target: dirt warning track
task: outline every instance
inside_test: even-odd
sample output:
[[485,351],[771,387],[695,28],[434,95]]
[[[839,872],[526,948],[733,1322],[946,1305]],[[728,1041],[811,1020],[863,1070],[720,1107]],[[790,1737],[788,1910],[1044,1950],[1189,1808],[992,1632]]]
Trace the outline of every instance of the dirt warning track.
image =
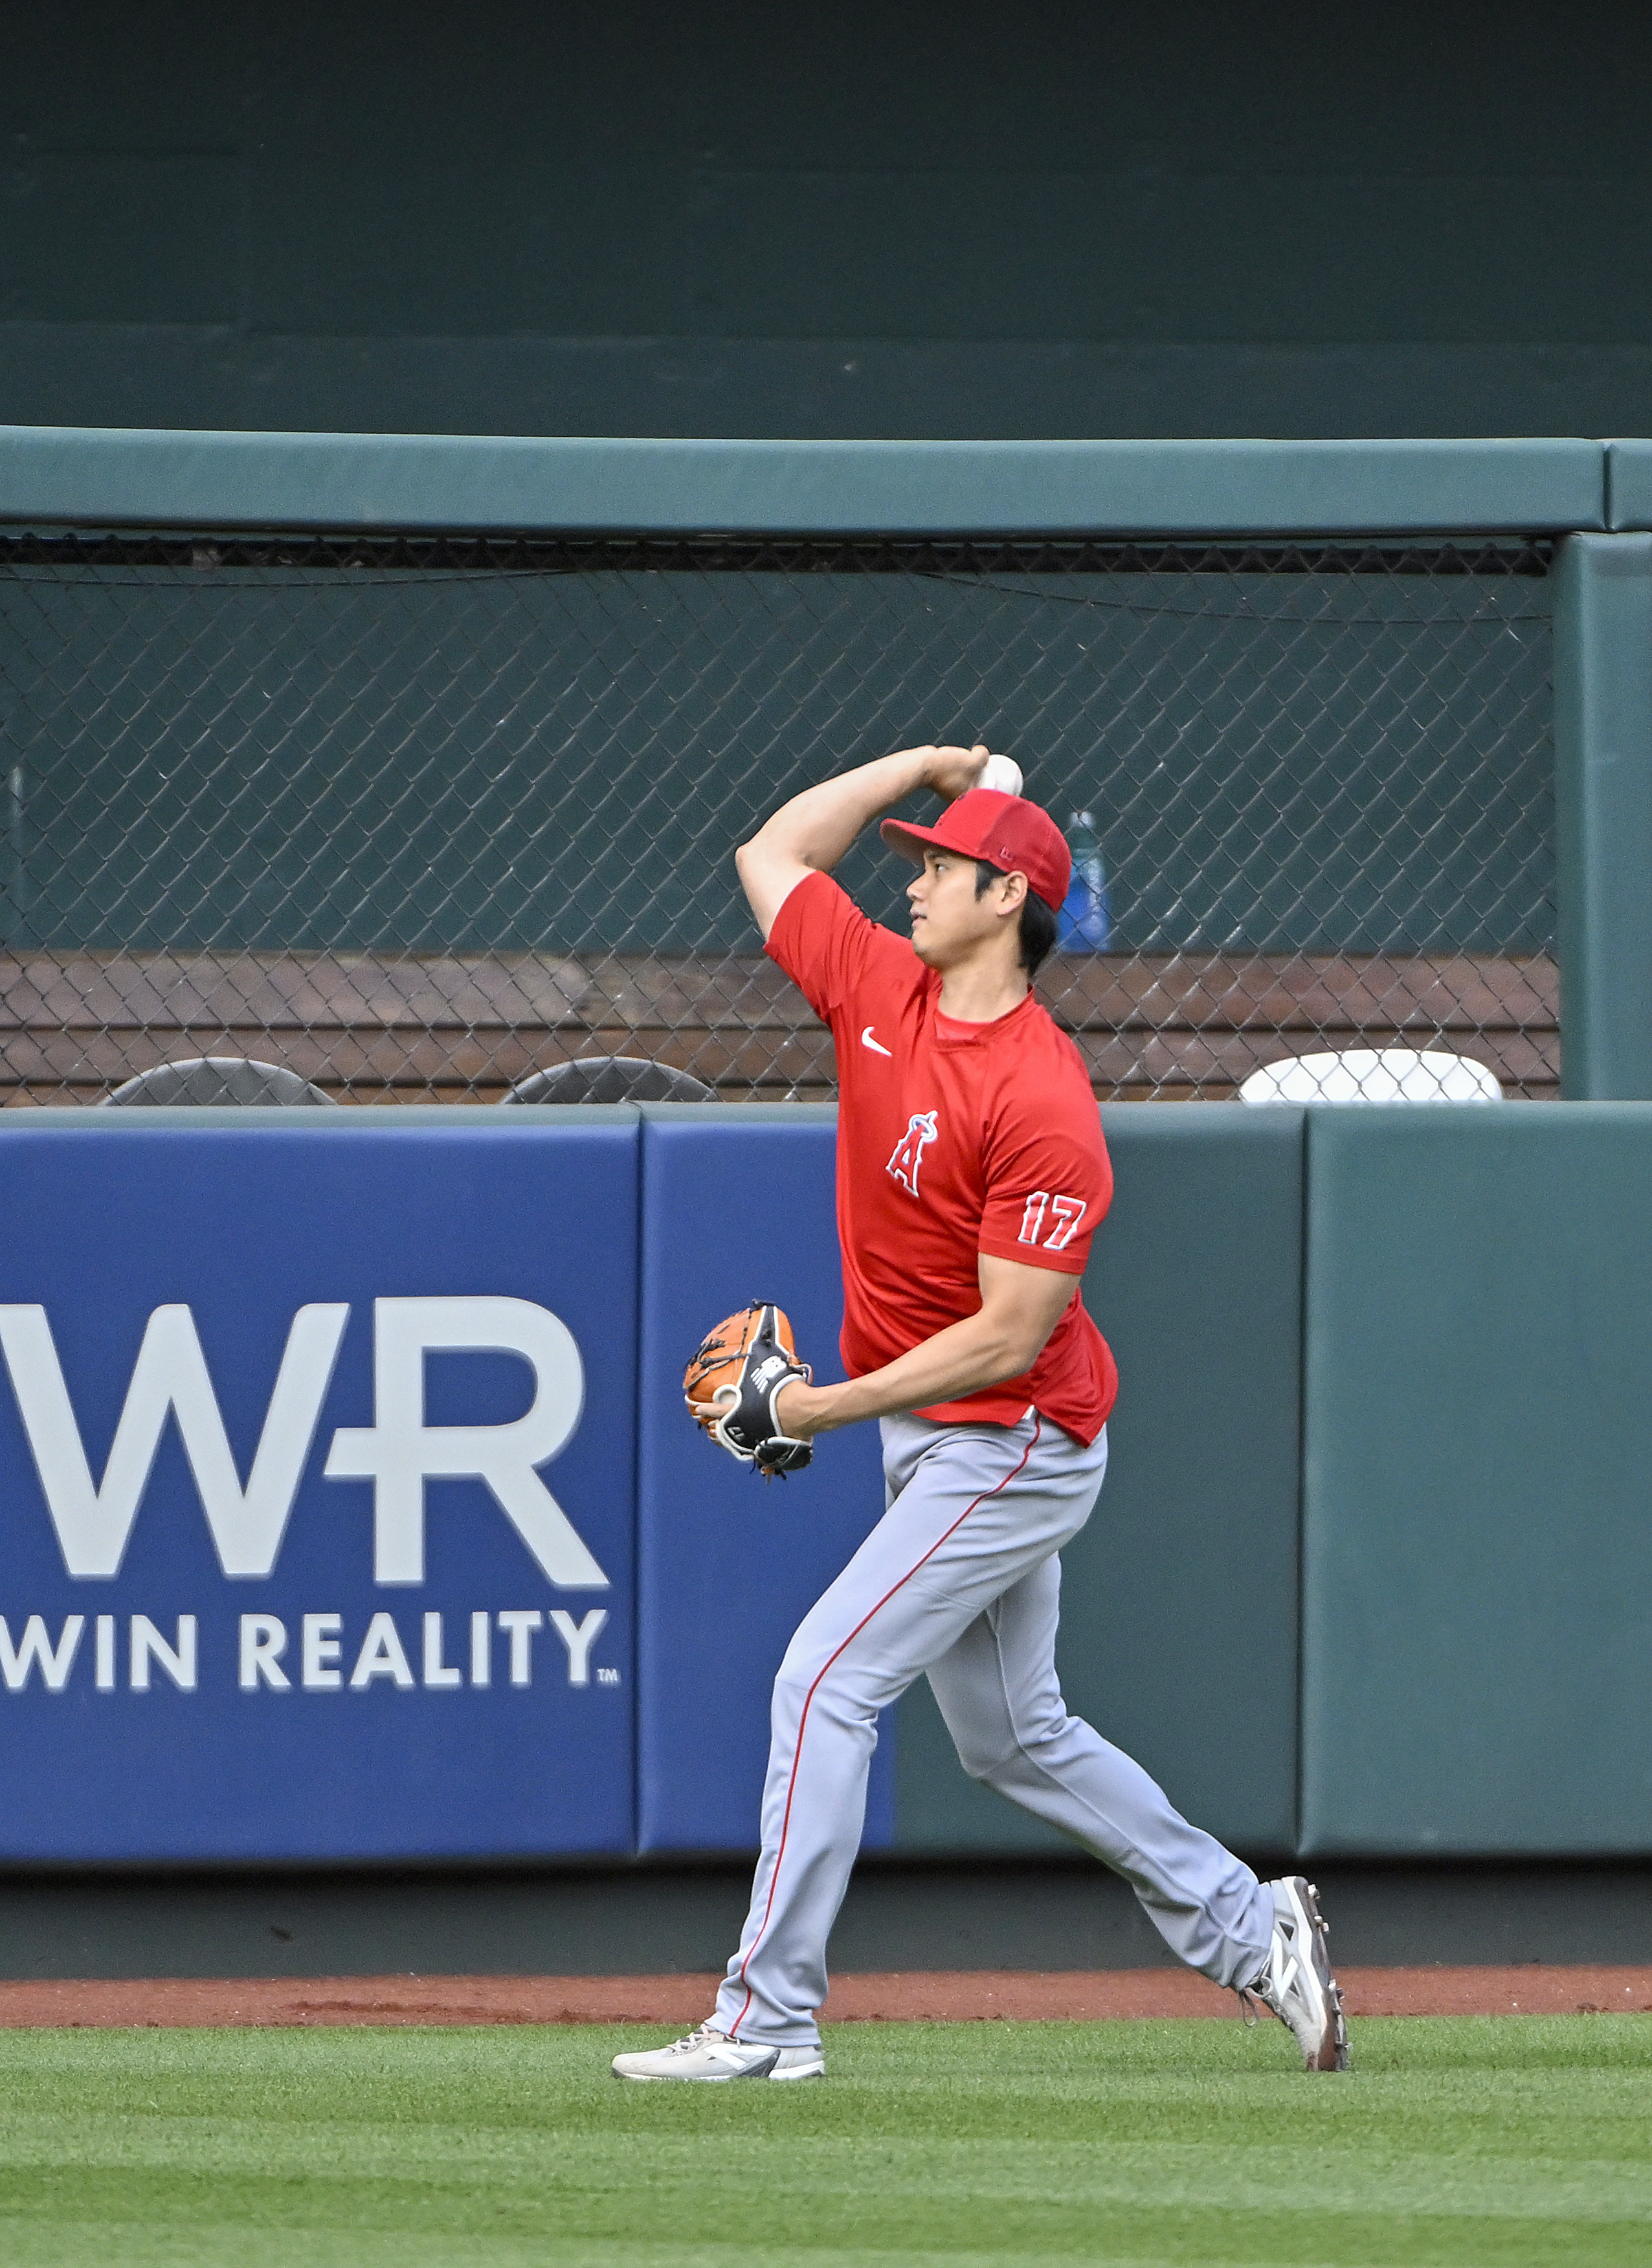
[[[68,2028],[599,2023],[634,2021],[686,2027],[704,2021],[719,1980],[709,1973],[624,1977],[392,1976],[270,1979],[60,1980],[0,1982],[0,2028]],[[1237,2018],[1237,1999],[1186,1970],[1154,1970],[1112,1971],[940,1971],[845,1974],[835,1978],[823,2015],[829,2021]],[[1348,1968],[1339,1972],[1347,2007],[1354,2017],[1523,2014],[1652,2013],[1652,1966],[1641,1965]]]

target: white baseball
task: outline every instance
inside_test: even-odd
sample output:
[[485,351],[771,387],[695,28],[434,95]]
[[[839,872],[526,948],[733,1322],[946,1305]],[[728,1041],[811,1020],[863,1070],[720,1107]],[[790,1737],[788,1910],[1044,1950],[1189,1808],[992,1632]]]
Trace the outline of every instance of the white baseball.
[[1012,759],[1001,755],[990,755],[983,770],[978,784],[983,788],[1018,797],[1022,793],[1022,774],[1021,769]]

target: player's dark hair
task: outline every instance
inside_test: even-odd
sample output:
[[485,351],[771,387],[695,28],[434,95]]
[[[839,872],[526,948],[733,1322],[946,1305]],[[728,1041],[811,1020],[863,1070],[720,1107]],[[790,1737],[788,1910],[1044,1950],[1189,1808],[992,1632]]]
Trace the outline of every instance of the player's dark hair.
[[[1019,931],[1019,963],[1029,976],[1033,976],[1055,947],[1059,930],[1056,911],[1029,888],[1021,907]],[[977,875],[975,895],[978,901],[993,880],[1002,878],[1002,870],[984,860],[977,859]]]

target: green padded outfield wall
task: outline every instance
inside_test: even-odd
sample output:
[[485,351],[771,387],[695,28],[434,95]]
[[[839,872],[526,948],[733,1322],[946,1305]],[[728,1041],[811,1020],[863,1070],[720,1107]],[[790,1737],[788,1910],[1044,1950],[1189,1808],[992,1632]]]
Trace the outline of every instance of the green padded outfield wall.
[[[1294,1847],[1296,1789],[1298,1496],[1303,1113],[1199,1103],[1117,1105],[1102,1112],[1117,1184],[1112,1211],[1096,1241],[1084,1293],[1118,1357],[1122,1391],[1110,1432],[1110,1465],[1095,1513],[1065,1557],[1059,1667],[1068,1704],[1151,1770],[1189,1816],[1246,1851],[1271,1855]],[[896,1847],[911,1850],[1002,1852],[1071,1847],[962,1774],[925,1681],[897,1710]]]
[[1647,1852],[1652,1836],[1652,1105],[1550,1103],[1482,1108],[1309,1112],[1305,1387],[1302,1838],[1311,1854],[1573,1854]]
[[[1652,861],[1652,533],[1573,534],[1561,543],[1553,583],[1554,881],[1564,1038],[1562,1093],[1575,1101],[1652,1101],[1652,896],[1646,885]],[[1608,477],[1619,514],[1631,504],[1616,451]]]

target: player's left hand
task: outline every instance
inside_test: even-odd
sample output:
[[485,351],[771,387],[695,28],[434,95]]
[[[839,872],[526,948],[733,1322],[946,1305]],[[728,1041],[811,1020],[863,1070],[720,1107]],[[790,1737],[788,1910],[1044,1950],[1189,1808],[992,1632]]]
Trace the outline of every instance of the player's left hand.
[[754,1302],[710,1332],[685,1369],[684,1400],[696,1422],[728,1453],[769,1478],[801,1469],[811,1461],[809,1440],[787,1432],[777,1411],[779,1396],[790,1387],[810,1384],[813,1369],[797,1358],[789,1319],[772,1303]]
[[785,1435],[810,1441],[823,1428],[815,1414],[816,1403],[826,1401],[826,1391],[800,1379],[785,1382],[774,1397],[774,1414]]
[[[810,1440],[822,1427],[812,1413],[811,1399],[819,1390],[798,1379],[785,1381],[774,1397],[773,1414],[783,1435],[802,1440]],[[709,1433],[713,1433],[719,1419],[724,1416],[726,1404],[685,1396],[685,1405],[695,1422]]]

